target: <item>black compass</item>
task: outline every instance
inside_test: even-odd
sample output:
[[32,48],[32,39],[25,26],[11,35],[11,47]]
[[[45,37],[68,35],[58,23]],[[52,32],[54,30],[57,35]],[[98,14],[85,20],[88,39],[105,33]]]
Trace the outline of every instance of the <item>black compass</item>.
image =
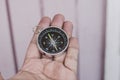
[[41,31],[38,36],[38,41],[37,41],[39,49],[43,52],[49,55],[57,55],[61,53],[66,50],[68,46],[69,40],[67,36],[66,32],[59,28],[55,27],[51,27],[47,28]]

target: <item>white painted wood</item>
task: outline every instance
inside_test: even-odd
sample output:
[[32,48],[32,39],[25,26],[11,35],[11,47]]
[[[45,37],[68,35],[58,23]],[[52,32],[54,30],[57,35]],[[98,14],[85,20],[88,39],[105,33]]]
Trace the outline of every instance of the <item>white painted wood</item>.
[[10,4],[11,16],[12,17],[13,31],[15,39],[16,49],[17,53],[18,65],[19,68],[22,66],[24,59],[27,48],[30,41],[33,35],[33,27],[35,27],[38,23],[40,19],[40,14],[41,16],[40,11],[39,0],[31,1],[33,0],[9,0]]
[[10,38],[9,27],[8,20],[6,19],[8,19],[7,15],[6,10],[5,0],[0,0],[0,71],[4,78],[7,79],[12,76],[15,72],[14,67],[13,57],[11,42]]
[[120,0],[107,0],[107,28],[106,33],[107,31],[106,36],[106,51],[105,66],[105,80],[120,80]]
[[76,13],[75,4],[75,0],[53,0],[55,1],[47,0],[43,0],[44,5],[43,3],[44,7],[44,15],[46,16],[50,16],[52,19],[54,15],[59,13],[64,15],[66,19],[67,20],[72,21],[74,26],[73,35],[74,37],[76,34],[76,32],[75,32],[77,28],[76,19]]
[[103,62],[104,56],[103,58],[104,52],[104,45],[105,25],[104,26],[105,22],[105,0],[79,0],[78,5],[79,3],[78,8],[79,9],[78,12],[79,26],[77,30],[79,38],[80,46],[80,57],[79,55],[80,62],[79,60],[80,64],[80,71],[79,69],[80,75],[80,80],[103,80],[102,71],[103,73]]

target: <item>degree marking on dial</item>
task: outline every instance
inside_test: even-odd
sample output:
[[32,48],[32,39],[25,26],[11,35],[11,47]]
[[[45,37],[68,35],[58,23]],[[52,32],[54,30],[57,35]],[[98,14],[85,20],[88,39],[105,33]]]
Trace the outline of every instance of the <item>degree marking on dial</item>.
[[45,45],[45,42],[42,43]]
[[47,35],[46,37],[45,35],[45,39],[48,39]]

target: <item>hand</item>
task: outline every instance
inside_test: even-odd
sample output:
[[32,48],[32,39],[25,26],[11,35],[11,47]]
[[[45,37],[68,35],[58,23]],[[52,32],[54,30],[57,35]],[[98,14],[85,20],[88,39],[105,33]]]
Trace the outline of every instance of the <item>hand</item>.
[[[44,27],[44,28],[50,26],[48,25],[57,26],[63,29],[64,29],[69,37],[70,41],[69,46],[66,52],[63,52],[65,53],[59,56],[55,57],[54,56],[54,61],[52,57],[48,57],[44,55],[39,51],[37,45],[36,46],[37,35],[39,34],[34,33],[34,35],[31,41],[27,50],[27,51],[24,63],[21,69],[18,73],[18,74],[14,76],[11,80],[17,79],[18,80],[36,80],[77,80],[77,68],[78,46],[78,42],[77,38],[73,37],[72,36],[72,27],[73,27],[72,23],[68,21],[64,21],[64,16],[60,14],[56,14],[58,15],[55,15],[52,21],[47,17],[43,17],[39,23],[39,25],[41,26],[37,27],[36,32],[40,29]],[[25,77],[26,76],[28,77]]]

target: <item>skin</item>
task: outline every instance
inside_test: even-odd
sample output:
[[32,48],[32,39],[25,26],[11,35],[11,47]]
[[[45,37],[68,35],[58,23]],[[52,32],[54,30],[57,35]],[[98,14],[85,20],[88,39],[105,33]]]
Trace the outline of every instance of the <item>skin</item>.
[[[72,23],[69,21],[65,21],[65,19],[63,15],[59,14],[55,15],[52,21],[49,17],[44,17],[40,20],[39,25],[36,30],[30,43],[27,50],[26,55],[23,66],[17,74],[11,78],[9,79],[12,80],[77,80],[77,64],[79,47],[78,46],[78,39],[74,37],[72,37],[72,33],[73,27]],[[62,55],[54,57],[50,57],[43,54],[38,50],[37,43],[37,33],[40,29],[45,28],[46,28],[50,25],[53,26],[57,26],[65,30],[70,40],[70,42],[67,50]]]
[[3,80],[3,78],[0,72],[0,80]]

